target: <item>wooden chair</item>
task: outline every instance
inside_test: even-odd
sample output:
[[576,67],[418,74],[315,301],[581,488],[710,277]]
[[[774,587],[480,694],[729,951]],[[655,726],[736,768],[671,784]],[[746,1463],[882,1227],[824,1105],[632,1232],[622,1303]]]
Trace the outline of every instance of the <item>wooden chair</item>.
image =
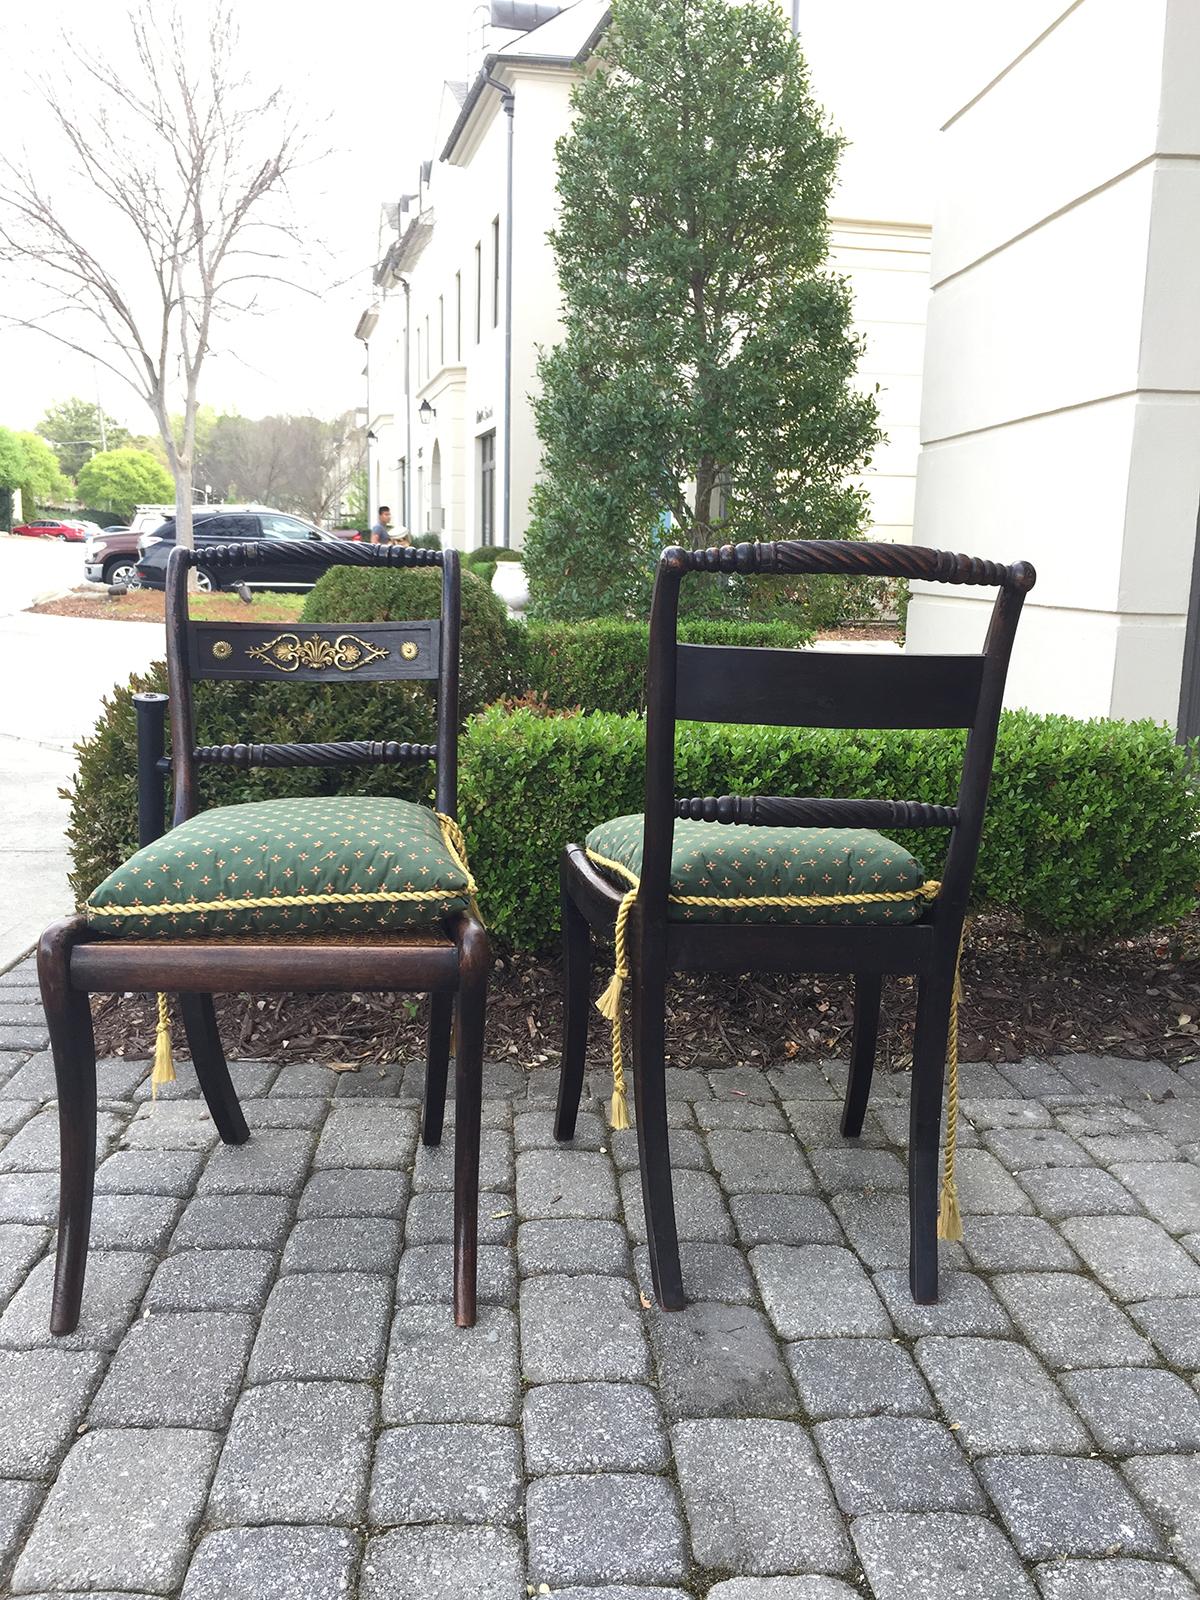
[[[634,891],[597,866],[579,844],[568,844],[561,860],[565,992],[564,1045],[555,1133],[561,1142],[572,1139],[584,1076],[593,930],[618,935],[617,979],[601,1005],[614,1020],[614,1069],[621,1077],[619,995],[622,977],[631,976],[634,1088],[642,1186],[654,1287],[661,1306],[678,1310],[684,1303],[671,1179],[664,1068],[664,988],[671,972],[843,972],[855,974],[855,1013],[842,1133],[860,1135],[873,1073],[883,974],[912,974],[919,984],[911,1087],[909,1174],[911,1290],[918,1304],[937,1301],[938,1145],[948,1036],[954,1027],[957,961],[984,815],[1008,663],[1022,604],[1036,577],[1028,563],[1010,566],[922,548],[853,542],[791,541],[699,550],[667,549],[659,561],[651,614],[647,684],[646,769],[640,876]],[[678,817],[712,824],[714,834],[730,823],[796,828],[949,828],[950,843],[942,879],[918,919],[901,926],[675,921],[669,899],[675,822]],[[715,571],[744,574],[860,574],[999,587],[983,649],[977,656],[888,655],[698,646],[676,642],[680,584],[689,573]],[[673,780],[676,720],[852,728],[960,728],[969,730],[957,800],[945,805],[910,801],[752,797],[677,799]],[[946,1200],[956,1217],[952,1147],[949,1137]]]
[[[39,942],[38,967],[56,1074],[61,1140],[60,1217],[51,1327],[54,1334],[70,1333],[79,1320],[93,1197],[96,1127],[95,1052],[89,994],[157,991],[178,994],[197,1079],[222,1141],[238,1145],[250,1138],[221,1046],[212,996],[220,992],[425,991],[431,994],[422,1139],[436,1146],[442,1133],[454,1009],[457,1004],[454,1223],[454,1314],[459,1326],[471,1326],[476,1317],[476,1253],[482,1054],[490,943],[470,901],[468,909],[418,933],[347,932],[133,939],[108,936],[78,914],[53,924]],[[183,547],[172,552],[166,578],[166,635],[172,755],[163,760],[163,721],[167,696],[139,696],[139,830],[143,847],[163,835],[163,771],[174,777],[174,828],[199,813],[197,769],[210,763],[240,767],[339,767],[361,764],[435,761],[437,810],[453,820],[456,811],[461,573],[456,552],[334,542],[250,544],[205,552],[205,564],[239,569],[285,556],[299,568],[333,565],[442,568],[441,620],[374,624],[353,628],[305,625],[296,634],[277,625],[208,623],[188,618],[187,576],[197,557]],[[191,684],[199,678],[323,683],[331,677],[351,682],[437,681],[437,744],[361,741],[324,744],[196,745]]]

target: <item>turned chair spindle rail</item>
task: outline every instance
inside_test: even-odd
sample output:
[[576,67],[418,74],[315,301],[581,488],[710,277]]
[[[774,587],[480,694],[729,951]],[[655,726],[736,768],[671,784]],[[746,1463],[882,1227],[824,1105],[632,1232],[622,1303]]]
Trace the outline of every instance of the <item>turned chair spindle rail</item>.
[[959,820],[958,807],[914,801],[868,800],[826,798],[821,797],[729,796],[677,798],[674,805],[676,818],[718,823],[794,827],[899,828],[935,828],[956,826]]
[[392,741],[344,741],[331,743],[240,743],[194,747],[193,760],[200,764],[227,766],[243,769],[254,768],[335,767],[368,764],[398,764],[408,762],[437,761],[438,745]]

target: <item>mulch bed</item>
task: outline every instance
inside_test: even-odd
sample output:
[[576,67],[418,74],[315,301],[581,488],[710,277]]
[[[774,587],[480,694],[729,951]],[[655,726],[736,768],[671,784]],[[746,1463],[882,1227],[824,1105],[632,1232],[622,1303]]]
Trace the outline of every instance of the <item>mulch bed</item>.
[[[1119,942],[1100,952],[1052,957],[1012,919],[981,915],[971,925],[963,966],[964,999],[960,1015],[961,1059],[1014,1061],[1066,1053],[1101,1053],[1181,1064],[1200,1056],[1200,911],[1167,933]],[[791,983],[770,978],[680,977],[669,991],[668,1049],[674,1065],[702,1068],[740,1064],[771,1066],[787,1060],[846,1056],[852,1021],[852,984],[843,978],[803,977]],[[282,1061],[314,1060],[345,1069],[423,1056],[423,1005],[412,997],[364,995],[229,997],[217,1002],[228,1055]],[[487,1046],[491,1058],[515,1058],[525,1065],[557,1065],[561,1020],[560,975],[556,962],[517,957],[498,963],[490,995]],[[146,996],[112,997],[96,1003],[98,1048],[103,1055],[149,1056],[154,1046],[154,1005]],[[904,1070],[910,1065],[915,987],[910,979],[886,980],[879,1057],[881,1070]],[[597,1015],[590,1039],[590,1057],[598,1068],[608,1061],[608,1027]],[[596,968],[596,993],[609,978],[607,955]]]
[[[164,622],[164,592],[136,589],[120,595],[99,595],[94,589],[82,593],[73,593],[30,607],[37,614],[112,620]],[[263,622],[294,621],[298,615],[305,596],[289,594],[255,594],[249,607],[234,593],[193,594],[189,600],[189,609],[194,616],[204,620],[230,622]]]

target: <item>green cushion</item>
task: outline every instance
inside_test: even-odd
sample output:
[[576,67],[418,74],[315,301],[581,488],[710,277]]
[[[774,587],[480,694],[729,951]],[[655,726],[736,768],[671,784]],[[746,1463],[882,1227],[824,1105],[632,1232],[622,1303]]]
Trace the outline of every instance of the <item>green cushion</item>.
[[[918,919],[927,908],[932,890],[925,890],[925,871],[908,851],[876,832],[858,829],[765,827],[681,820],[675,821],[668,909],[669,920],[826,924],[907,923]],[[642,870],[643,816],[639,814],[610,820],[592,829],[585,840],[588,857],[624,888],[636,887]],[[812,906],[758,905],[747,903],[758,899],[819,896],[824,903]],[[891,893],[905,898],[863,903],[847,902],[845,897]],[[696,899],[715,900],[716,904],[695,904]]]
[[89,926],[129,939],[271,933],[434,929],[450,913],[465,908],[472,886],[463,864],[448,847],[436,814],[420,805],[390,797],[338,796],[274,800],[223,807],[203,812],[139,851],[92,892],[85,909]]

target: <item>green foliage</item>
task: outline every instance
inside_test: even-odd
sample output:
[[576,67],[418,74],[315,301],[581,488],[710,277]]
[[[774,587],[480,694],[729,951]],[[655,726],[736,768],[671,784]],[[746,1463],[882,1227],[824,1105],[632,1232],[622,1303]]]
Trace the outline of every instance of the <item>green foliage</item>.
[[138,504],[174,503],[175,485],[171,473],[148,453],[128,448],[123,448],[95,454],[78,473],[77,486],[79,497],[91,503],[106,505],[115,513],[128,520]]
[[99,451],[103,442],[110,449],[116,449],[130,443],[130,433],[105,412],[101,429],[101,409],[93,402],[74,396],[49,408],[35,431],[52,446],[62,471],[70,477],[76,477],[93,453]]
[[[529,623],[526,630],[526,686],[553,708],[580,707],[588,711],[635,713],[645,710],[644,683],[648,649],[648,624],[614,619],[596,619],[578,623]],[[810,632],[782,622],[758,624],[695,619],[680,622],[679,637],[685,643],[790,649],[810,642]]]
[[4,427],[0,427],[0,488],[11,490],[20,487],[26,475],[28,464],[25,450],[19,435]]
[[461,563],[464,570],[472,572],[490,587],[498,562],[503,561],[521,561],[524,552],[490,544],[462,554]]
[[411,543],[414,548],[423,548],[435,550],[442,550],[442,542],[439,534],[433,531],[424,533],[418,534],[411,539]]
[[[1016,910],[1033,929],[1054,940],[1090,944],[1168,923],[1194,907],[1200,871],[1200,801],[1189,780],[1189,758],[1165,728],[1148,723],[1090,722],[1013,712],[1003,716],[992,791],[975,885],[977,906]],[[469,726],[461,752],[460,806],[485,916],[501,943],[532,950],[550,950],[558,940],[557,859],[565,842],[581,840],[598,821],[642,809],[644,722],[606,714],[554,718],[492,709]],[[676,783],[678,793],[812,794],[953,801],[961,765],[962,735],[952,732],[802,730],[686,724],[678,729]],[[896,834],[933,874],[940,872],[947,836],[928,830]]]
[[32,432],[21,432],[17,436],[26,457],[26,472],[21,484],[23,497],[31,503],[26,505],[26,515],[32,514],[31,507],[33,503],[44,504],[51,499],[65,497],[70,491],[70,485],[60,468],[56,455],[44,439]]
[[[572,129],[558,144],[560,222],[552,237],[563,300],[564,340],[541,358],[535,414],[544,456],[525,548],[534,616],[550,619],[645,613],[655,554],[662,545],[794,537],[849,538],[862,527],[865,499],[848,481],[861,472],[880,438],[874,401],[854,387],[861,342],[853,332],[848,285],[826,270],[828,203],[842,143],[811,96],[804,60],[776,0],[618,0],[596,71],[576,85]],[[708,610],[738,609],[739,586],[710,584]],[[690,586],[700,605],[706,584]]]

